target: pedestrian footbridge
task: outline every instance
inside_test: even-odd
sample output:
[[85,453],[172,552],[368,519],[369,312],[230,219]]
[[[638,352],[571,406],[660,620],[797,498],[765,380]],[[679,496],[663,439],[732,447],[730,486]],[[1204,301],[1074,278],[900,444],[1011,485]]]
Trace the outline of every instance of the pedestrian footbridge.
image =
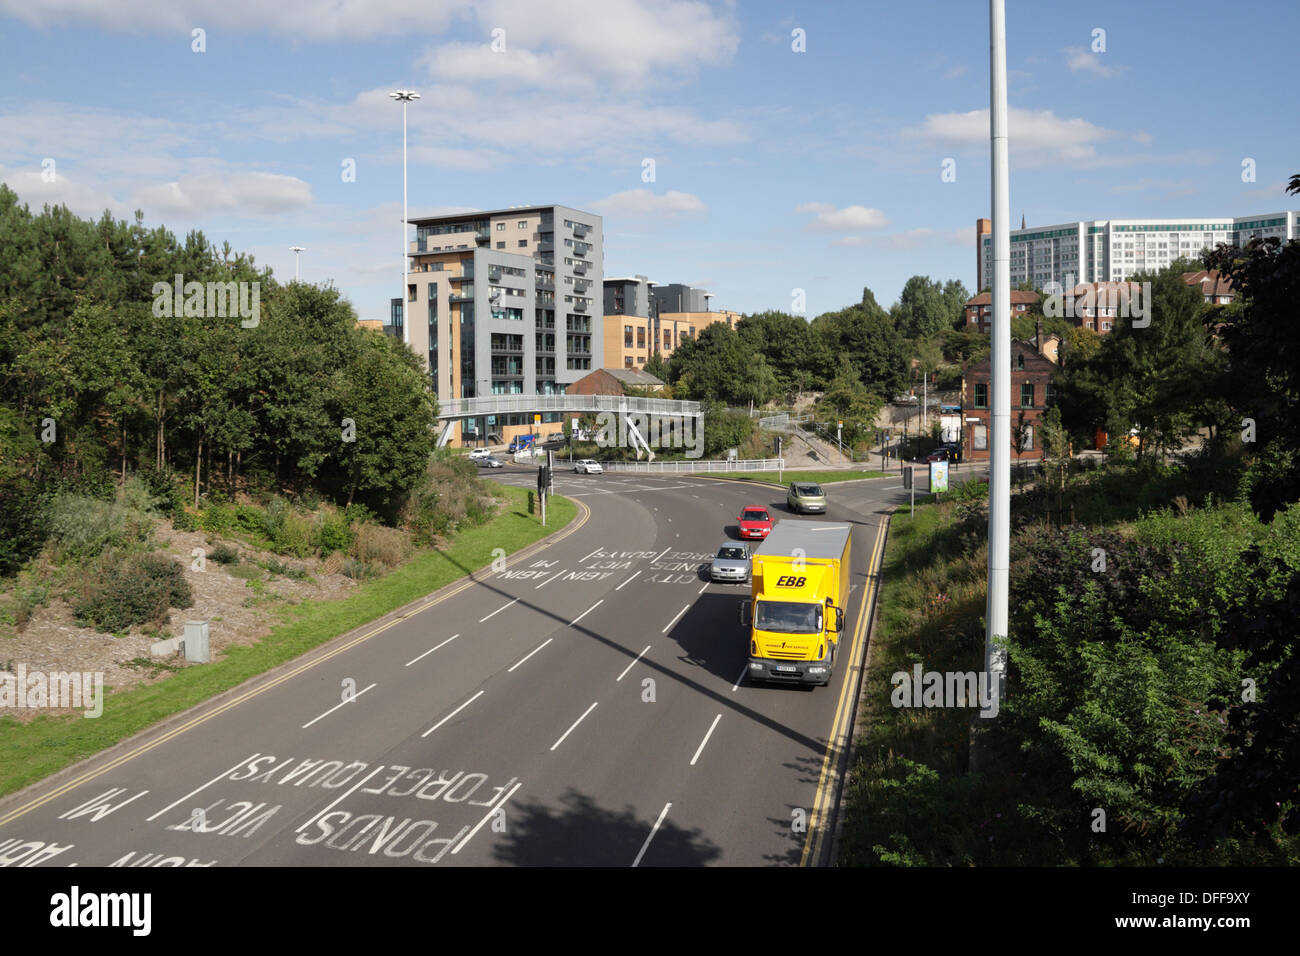
[[567,394],[563,395],[496,395],[476,398],[440,399],[438,417],[443,424],[437,447],[443,447],[449,440],[456,422],[488,416],[519,414],[569,413],[574,414],[601,413],[652,415],[659,417],[690,418],[699,419],[703,413],[698,402],[628,396]]

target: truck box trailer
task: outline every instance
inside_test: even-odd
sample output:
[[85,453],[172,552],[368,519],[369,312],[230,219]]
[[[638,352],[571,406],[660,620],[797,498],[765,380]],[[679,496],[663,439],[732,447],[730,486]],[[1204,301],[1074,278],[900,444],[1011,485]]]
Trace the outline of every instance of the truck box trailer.
[[827,685],[831,679],[840,636],[844,631],[850,588],[851,525],[845,523],[779,520],[752,558],[752,596],[740,606],[741,623],[750,629],[748,674],[753,680]]

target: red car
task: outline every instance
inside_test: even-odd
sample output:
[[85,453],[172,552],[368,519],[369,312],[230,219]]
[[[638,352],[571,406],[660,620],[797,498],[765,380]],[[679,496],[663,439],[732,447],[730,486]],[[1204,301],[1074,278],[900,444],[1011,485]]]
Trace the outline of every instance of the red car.
[[772,519],[768,511],[763,506],[745,506],[739,516],[738,521],[739,536],[743,539],[748,538],[766,538],[772,529]]

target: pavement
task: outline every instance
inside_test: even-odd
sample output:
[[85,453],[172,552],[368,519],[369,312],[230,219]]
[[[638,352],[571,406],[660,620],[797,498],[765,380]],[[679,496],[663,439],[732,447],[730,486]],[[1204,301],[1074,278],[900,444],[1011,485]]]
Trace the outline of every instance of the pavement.
[[[829,520],[853,523],[850,656],[842,653],[829,688],[753,686],[743,677],[748,647],[736,613],[748,587],[709,583],[705,566],[719,545],[733,536],[742,505],[764,503],[779,520],[807,520],[787,514],[782,491],[767,485],[682,476],[578,475],[556,469],[556,492],[580,503],[580,517],[552,541],[495,570],[489,568],[29,789],[0,801],[0,865],[18,861],[43,865],[401,866],[583,865],[650,866],[827,864],[835,809],[870,621],[888,512],[907,498],[896,477],[828,484]],[[536,467],[509,465],[484,477],[534,488]]]

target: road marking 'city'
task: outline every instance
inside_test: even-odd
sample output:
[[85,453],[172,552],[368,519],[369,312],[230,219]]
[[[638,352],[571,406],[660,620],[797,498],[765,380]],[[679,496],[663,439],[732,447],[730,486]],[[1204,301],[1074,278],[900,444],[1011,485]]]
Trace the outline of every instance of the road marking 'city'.
[[647,645],[628,666],[623,671],[616,680],[616,682],[621,681],[623,678],[650,648],[652,645]]
[[216,776],[207,783],[195,789],[148,817],[146,821],[151,822],[177,805],[193,796],[242,767],[247,765],[261,756],[260,752],[254,754],[250,757],[242,760],[235,765]]
[[645,853],[672,805],[669,801],[665,806],[656,820],[646,840],[637,855],[632,865],[633,868],[638,867]]
[[553,638],[549,638],[532,651],[509,668],[507,669],[507,673],[511,672],[528,660],[532,656],[539,651],[553,640]]
[[377,685],[377,683],[372,683],[363,690],[349,697],[345,698],[338,704],[304,724],[301,729],[306,729],[319,720],[327,716],[346,704],[351,703]]
[[455,634],[436,645],[410,661],[404,666],[408,667],[412,665],[435,651],[448,643],[458,638],[460,634]]
[[720,712],[714,720],[690,762],[690,766],[694,766],[721,718]]
[[681,611],[677,614],[661,632],[666,634],[689,609],[690,605],[688,604],[683,607]]
[[642,572],[638,570],[631,576],[621,584],[615,589],[616,591],[620,590],[629,583]]
[[509,602],[483,618],[478,623],[482,623],[509,607],[518,602],[519,598],[517,598]]
[[468,700],[461,705],[428,730],[422,734],[422,738],[427,736],[439,728],[485,692],[480,690]]
[[574,625],[603,602],[603,598],[594,604],[571,622],[570,621],[569,627],[575,626]]
[[549,750],[553,752],[563,741],[578,725],[596,707],[598,702],[594,702],[555,743]]

